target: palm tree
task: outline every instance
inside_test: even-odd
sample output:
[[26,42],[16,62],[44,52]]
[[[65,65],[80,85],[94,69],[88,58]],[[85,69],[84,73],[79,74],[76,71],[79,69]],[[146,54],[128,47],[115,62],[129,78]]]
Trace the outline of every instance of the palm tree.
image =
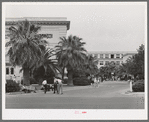
[[33,72],[34,76],[40,81],[39,83],[41,83],[42,80],[43,82],[43,78],[47,77],[48,76],[49,78],[49,74],[50,72],[52,76],[53,74],[53,76],[58,74],[60,72],[61,74],[61,69],[59,68],[57,60],[55,58],[55,50],[54,50],[51,48],[42,48],[42,53],[40,62],[38,67],[35,68]]
[[48,68],[52,70],[55,75],[57,75],[58,72],[61,72],[61,70],[58,65],[57,59],[53,56],[55,56],[55,50],[48,48],[43,52],[43,54],[41,58],[41,60],[39,66],[43,66],[46,74]]
[[25,20],[26,21],[18,22],[16,26],[16,27],[11,26],[9,29],[9,33],[10,32],[8,36],[10,37],[10,41],[6,43],[6,47],[10,47],[7,55],[9,56],[10,62],[13,66],[21,66],[23,70],[24,83],[22,84],[29,85],[30,85],[29,81],[30,71],[32,68],[38,66],[38,65],[40,61],[40,57],[42,53],[42,51],[40,47],[38,46],[40,45],[41,37],[37,36],[38,31],[40,28],[40,27],[30,23],[29,21]]
[[73,78],[72,80],[73,73],[73,69],[75,69],[81,66],[81,64],[84,62],[85,58],[86,53],[85,55],[85,53],[86,51],[84,47],[83,47],[85,43],[80,41],[82,40],[82,38],[78,38],[80,37],[70,35],[67,39],[64,37],[60,38],[61,40],[56,47],[56,53],[59,65],[60,66],[61,66],[63,70],[63,74],[62,74],[64,77],[64,70],[66,67],[68,74],[68,80],[67,85],[73,85]]

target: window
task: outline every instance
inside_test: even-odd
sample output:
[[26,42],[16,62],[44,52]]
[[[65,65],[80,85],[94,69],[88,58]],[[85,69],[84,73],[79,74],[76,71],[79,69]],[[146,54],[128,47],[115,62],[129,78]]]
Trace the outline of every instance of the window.
[[120,63],[120,61],[116,61],[116,64],[119,65]]
[[6,74],[9,74],[9,68],[6,68]]
[[103,61],[100,61],[100,65],[103,65]]
[[114,58],[114,54],[111,54],[111,58]]
[[116,54],[116,58],[120,58],[120,54]]
[[14,74],[14,68],[11,68],[11,74]]
[[105,54],[105,58],[109,58],[109,54]]
[[105,61],[105,65],[108,65],[109,63],[109,61]]
[[100,54],[100,58],[103,58],[103,54]]

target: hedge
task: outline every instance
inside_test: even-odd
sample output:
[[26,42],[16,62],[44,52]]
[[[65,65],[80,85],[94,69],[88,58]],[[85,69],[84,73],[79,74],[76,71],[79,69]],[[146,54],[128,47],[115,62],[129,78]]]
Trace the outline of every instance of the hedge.
[[85,77],[77,77],[79,78],[74,78],[73,80],[73,84],[76,85],[80,85],[81,86],[86,85],[90,85],[91,83],[91,81]]
[[6,92],[15,92],[20,91],[21,87],[20,89],[19,83],[14,82],[16,81],[10,80],[6,80]]
[[144,80],[139,80],[135,82],[134,83],[132,87],[133,91],[134,92],[144,92]]

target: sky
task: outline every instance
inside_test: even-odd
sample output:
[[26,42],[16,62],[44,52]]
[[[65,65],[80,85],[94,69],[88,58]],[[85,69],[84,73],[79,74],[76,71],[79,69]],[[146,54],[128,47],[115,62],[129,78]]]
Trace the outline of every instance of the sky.
[[85,4],[87,3],[82,3],[72,4],[74,3],[67,4],[61,3],[57,4],[53,3],[53,4],[49,3],[45,4],[30,3],[26,4],[16,4],[6,5],[5,13],[5,17],[61,17],[67,17],[67,21],[70,21],[70,28],[67,32],[67,36],[70,35],[75,35],[81,37],[79,38],[83,38],[83,42],[87,42],[86,43],[85,47],[87,51],[136,51],[136,49],[138,49],[141,44],[145,44],[146,24],[145,22],[147,13],[146,15],[145,13],[146,9],[146,4],[134,4],[135,2],[131,4],[118,4],[111,2],[109,4],[93,3],[89,2],[91,3]]

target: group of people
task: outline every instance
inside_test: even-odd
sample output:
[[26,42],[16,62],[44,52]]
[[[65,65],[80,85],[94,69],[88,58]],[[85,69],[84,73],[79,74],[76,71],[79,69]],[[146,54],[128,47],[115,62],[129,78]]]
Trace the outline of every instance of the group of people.
[[[62,81],[60,77],[55,76],[54,79],[54,93],[53,91],[54,95],[57,91],[57,94],[63,94],[63,85]],[[44,87],[44,92],[46,95],[47,89],[47,82],[45,79],[42,83]]]
[[101,77],[93,77],[95,76],[91,77],[91,86],[96,88],[100,86],[99,85],[101,81]]

